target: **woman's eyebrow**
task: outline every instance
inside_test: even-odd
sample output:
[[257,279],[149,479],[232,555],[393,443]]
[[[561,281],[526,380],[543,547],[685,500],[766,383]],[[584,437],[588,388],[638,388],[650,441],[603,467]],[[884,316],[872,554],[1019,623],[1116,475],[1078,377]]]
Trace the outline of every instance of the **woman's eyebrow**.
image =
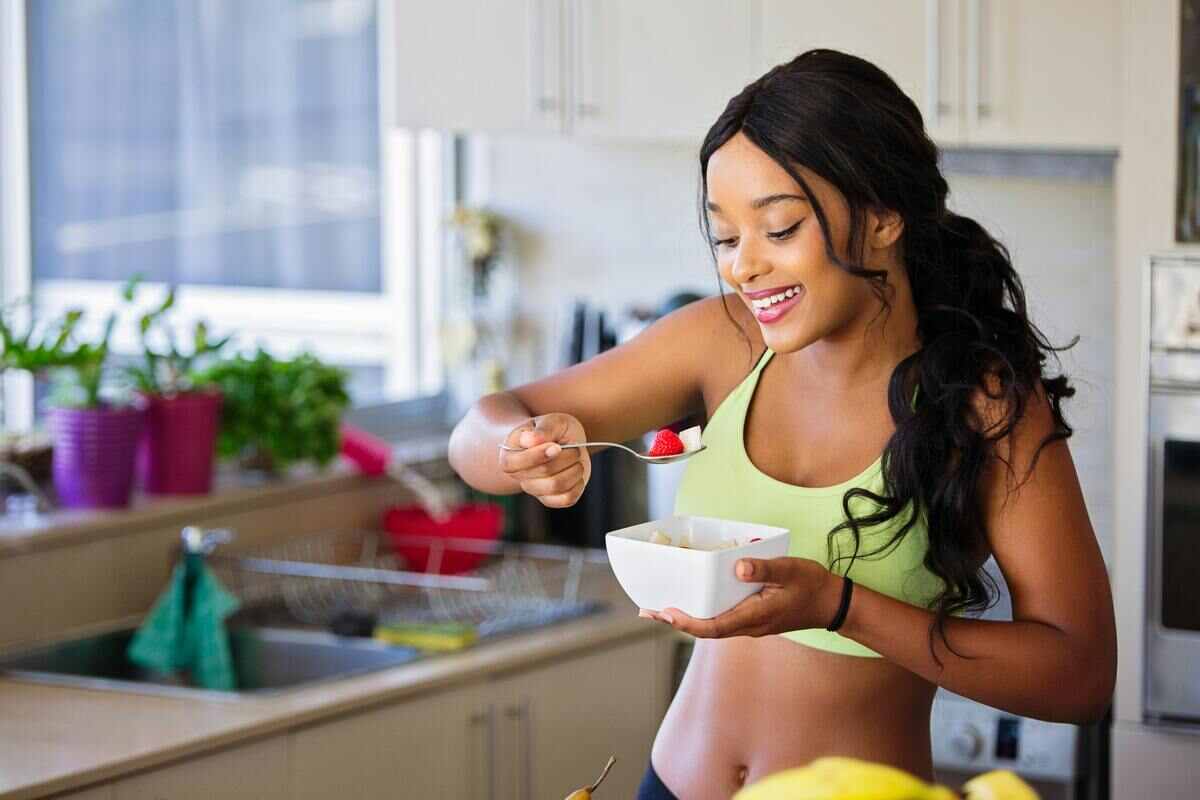
[[[755,199],[751,204],[752,208],[757,210],[778,202],[789,201],[796,201],[807,203],[807,198],[801,195],[782,193],[778,193]],[[707,201],[705,205],[709,212],[722,213],[720,206],[711,201]]]

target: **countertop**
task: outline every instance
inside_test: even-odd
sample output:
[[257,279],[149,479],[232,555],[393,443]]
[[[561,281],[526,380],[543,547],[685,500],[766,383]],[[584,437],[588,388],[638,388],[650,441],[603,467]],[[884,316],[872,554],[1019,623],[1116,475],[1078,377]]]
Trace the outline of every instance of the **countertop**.
[[640,617],[609,573],[604,573],[588,596],[609,600],[610,608],[587,617],[483,644],[460,653],[436,656],[385,670],[256,699],[208,700],[50,686],[0,679],[0,799],[23,800],[84,787],[258,737],[285,732],[325,718],[456,685],[463,685],[622,639],[659,635],[668,629]]

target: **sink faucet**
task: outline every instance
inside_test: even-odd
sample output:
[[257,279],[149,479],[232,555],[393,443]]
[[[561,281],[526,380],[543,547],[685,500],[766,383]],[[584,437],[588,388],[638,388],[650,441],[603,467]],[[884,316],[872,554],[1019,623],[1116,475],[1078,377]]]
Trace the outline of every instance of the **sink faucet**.
[[182,529],[181,535],[184,551],[188,553],[207,555],[213,552],[217,545],[231,542],[235,537],[235,533],[228,529],[206,529],[196,526],[188,526]]

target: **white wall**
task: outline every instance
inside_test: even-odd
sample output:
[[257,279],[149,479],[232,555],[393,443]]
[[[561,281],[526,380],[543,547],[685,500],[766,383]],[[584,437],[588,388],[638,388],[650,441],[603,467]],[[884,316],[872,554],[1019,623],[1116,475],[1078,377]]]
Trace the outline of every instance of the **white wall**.
[[[523,309],[539,332],[540,354],[528,369],[540,375],[555,365],[562,315],[577,296],[619,312],[632,303],[653,307],[675,290],[692,287],[711,293],[718,289],[715,271],[699,231],[697,213],[697,163],[694,149],[667,145],[609,145],[550,138],[495,138],[490,143],[488,191],[491,205],[517,223]],[[951,175],[951,206],[976,218],[1010,247],[1016,266],[1026,281],[1032,312],[1052,341],[1066,343],[1075,334],[1082,336],[1078,347],[1063,356],[1067,372],[1077,381],[1078,395],[1066,408],[1077,433],[1071,444],[1094,523],[1106,554],[1111,553],[1111,440],[1108,433],[1112,373],[1113,235],[1113,190],[1111,182],[999,178]]]

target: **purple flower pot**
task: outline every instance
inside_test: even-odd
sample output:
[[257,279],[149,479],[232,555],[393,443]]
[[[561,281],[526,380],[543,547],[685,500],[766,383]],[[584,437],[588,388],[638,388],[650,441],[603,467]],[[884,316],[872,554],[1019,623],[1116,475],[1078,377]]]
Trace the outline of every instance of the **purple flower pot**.
[[141,395],[141,404],[147,414],[138,450],[137,473],[140,484],[148,494],[205,494],[211,491],[215,448],[222,398],[218,391],[197,391],[168,396],[156,395]]
[[135,455],[144,415],[140,409],[129,407],[102,407],[98,408],[51,408],[49,414],[49,426],[54,439],[52,471],[54,485],[61,505],[68,508],[118,508],[128,506],[133,485]]

